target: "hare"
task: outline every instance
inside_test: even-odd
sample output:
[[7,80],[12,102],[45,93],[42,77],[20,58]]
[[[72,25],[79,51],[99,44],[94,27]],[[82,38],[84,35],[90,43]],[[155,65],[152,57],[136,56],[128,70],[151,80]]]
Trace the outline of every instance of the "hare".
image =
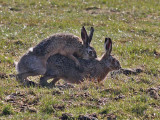
[[[79,72],[79,70],[77,70],[74,61],[66,57],[59,54],[54,55],[50,57],[49,58],[47,61],[47,70],[44,76],[40,78],[40,85],[42,86],[53,87],[55,84],[59,79],[63,79],[68,82],[73,83],[80,83],[84,81],[84,79],[88,79],[100,82],[101,81],[103,80],[110,71],[117,70],[121,68],[119,61],[116,59],[111,55],[112,47],[112,42],[110,38],[105,38],[105,42],[104,44],[106,52],[103,55],[99,60],[97,59],[87,60],[79,58],[77,58],[84,69],[84,71],[83,72]],[[47,80],[53,78],[54,78],[52,82],[48,83]]]
[[73,54],[81,58],[86,59],[92,59],[97,57],[96,52],[93,47],[90,46],[94,30],[94,29],[92,26],[91,28],[89,36],[88,36],[86,31],[84,27],[82,27],[81,32],[81,38],[71,34],[65,34],[63,33],[55,34],[52,36],[42,41],[34,47],[29,50],[26,54],[22,56],[16,67],[16,68],[18,72],[17,76],[17,80],[25,85],[31,84],[33,83],[26,78],[29,76],[44,75],[46,71],[46,64],[47,60],[50,56],[58,53],[62,55],[66,56],[74,61],[76,65],[76,67],[80,67],[80,64],[76,57],[73,56]]

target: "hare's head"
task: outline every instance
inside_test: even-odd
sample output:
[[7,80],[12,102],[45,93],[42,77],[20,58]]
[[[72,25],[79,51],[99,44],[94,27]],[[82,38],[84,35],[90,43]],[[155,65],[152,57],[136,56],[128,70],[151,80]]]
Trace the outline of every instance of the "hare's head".
[[113,70],[117,70],[121,69],[121,66],[118,60],[111,55],[112,47],[112,40],[109,38],[105,38],[105,44],[104,42],[105,51],[106,51],[102,59],[104,60],[107,67],[112,71]]
[[85,50],[83,52],[83,58],[86,59],[90,59],[97,58],[97,56],[96,52],[93,47],[90,46],[91,41],[93,36],[94,29],[95,28],[91,27],[89,37],[88,35],[84,27],[84,25],[81,30],[81,37],[83,41],[83,45],[85,46]]

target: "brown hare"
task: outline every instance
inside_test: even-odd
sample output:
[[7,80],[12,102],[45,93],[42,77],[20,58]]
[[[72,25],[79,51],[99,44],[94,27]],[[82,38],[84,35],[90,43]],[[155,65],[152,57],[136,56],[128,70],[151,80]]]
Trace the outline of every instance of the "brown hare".
[[[116,59],[111,55],[112,47],[112,42],[110,38],[105,38],[105,42],[104,44],[105,48],[105,52],[99,60],[97,59],[86,60],[84,59],[78,58],[79,61],[81,65],[84,69],[83,73],[76,69],[76,65],[73,60],[59,54],[54,55],[50,57],[49,58],[47,61],[47,70],[44,76],[40,78],[40,85],[43,86],[53,87],[55,84],[59,79],[63,79],[68,82],[73,83],[80,83],[84,81],[84,79],[88,79],[97,81],[99,82],[103,80],[110,71],[117,70],[121,68],[119,61]],[[48,83],[47,80],[53,78],[54,78],[52,82]]]
[[82,27],[81,32],[81,38],[71,34],[56,34],[42,41],[34,47],[29,50],[26,54],[22,56],[20,60],[16,66],[16,68],[18,72],[17,76],[17,80],[27,86],[33,83],[26,78],[29,76],[44,75],[46,71],[46,64],[47,60],[50,56],[58,53],[62,55],[66,56],[74,61],[76,65],[76,67],[80,67],[80,64],[76,57],[73,56],[73,54],[81,58],[86,59],[92,59],[97,57],[96,52],[93,47],[90,46],[94,30],[92,26],[90,32],[89,37],[84,27]]

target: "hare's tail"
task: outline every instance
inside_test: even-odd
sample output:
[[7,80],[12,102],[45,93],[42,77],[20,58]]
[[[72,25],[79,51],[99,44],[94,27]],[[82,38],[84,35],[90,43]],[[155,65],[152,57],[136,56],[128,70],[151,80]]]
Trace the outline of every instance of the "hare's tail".
[[18,67],[18,62],[16,61],[14,61],[14,65],[16,69],[17,72],[19,72]]

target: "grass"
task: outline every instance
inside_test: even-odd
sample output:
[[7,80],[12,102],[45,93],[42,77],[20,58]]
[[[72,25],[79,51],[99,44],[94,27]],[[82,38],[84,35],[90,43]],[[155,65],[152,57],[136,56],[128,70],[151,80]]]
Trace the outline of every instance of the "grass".
[[[95,113],[99,119],[111,119],[114,115],[118,119],[160,119],[160,97],[156,99],[147,92],[149,88],[157,88],[160,84],[160,57],[154,53],[155,51],[160,52],[160,6],[160,1],[148,0],[143,1],[135,0],[71,0],[60,1],[58,0],[34,0],[30,1],[22,0],[0,0],[0,75],[0,119],[60,119],[64,113],[71,113],[73,117],[77,118],[81,115],[91,115]],[[68,32],[80,36],[80,30],[83,25],[88,29],[93,25],[95,29],[92,44],[96,50],[99,57],[104,53],[103,43],[105,37],[110,37],[113,41],[113,53],[120,62],[123,68],[131,68],[129,69],[141,68],[144,72],[137,75],[131,75],[127,76],[122,74],[118,75],[114,78],[111,78],[109,74],[103,82],[103,85],[98,85],[94,83],[90,83],[86,82],[81,85],[77,85],[73,88],[55,88],[51,89],[43,88],[36,88],[32,87],[28,88],[20,86],[16,81],[14,77],[2,77],[2,74],[17,74],[13,63],[19,59],[30,47],[35,45],[45,38],[57,32]],[[7,96],[14,94],[13,100],[6,100]],[[38,82],[39,77],[32,77],[32,79]],[[157,90],[157,94],[160,94]]]

